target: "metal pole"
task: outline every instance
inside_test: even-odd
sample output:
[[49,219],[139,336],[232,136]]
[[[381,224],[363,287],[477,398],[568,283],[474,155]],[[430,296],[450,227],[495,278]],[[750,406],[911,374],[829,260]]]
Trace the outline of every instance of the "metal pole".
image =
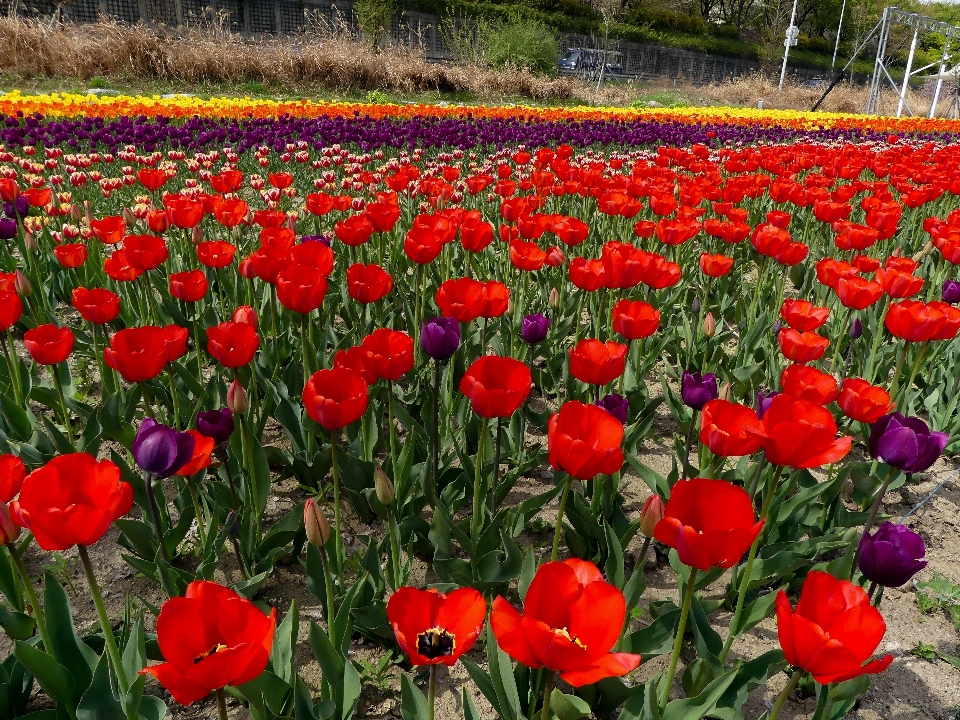
[[929,119],[934,119],[937,106],[942,88],[943,78],[946,68],[950,38],[945,36],[944,43],[944,47],[934,92],[928,116]]
[[834,50],[831,65],[832,70],[835,66],[841,34],[842,24],[845,10],[846,0],[843,0],[841,10]]
[[881,75],[889,35],[890,25],[890,7],[884,8],[881,22],[881,26],[876,58],[870,93],[867,106],[865,110],[866,114],[879,114],[879,98]]
[[909,80],[911,73],[914,56],[918,39],[919,28],[917,28],[914,33],[909,51],[903,83],[900,94],[896,116],[901,117],[905,101],[905,97],[909,86]]
[[[785,78],[791,38],[786,37],[784,41],[784,47],[785,47],[781,72],[778,90],[782,91]],[[794,0],[791,14],[791,18],[788,29],[793,27],[797,8],[797,0]]]

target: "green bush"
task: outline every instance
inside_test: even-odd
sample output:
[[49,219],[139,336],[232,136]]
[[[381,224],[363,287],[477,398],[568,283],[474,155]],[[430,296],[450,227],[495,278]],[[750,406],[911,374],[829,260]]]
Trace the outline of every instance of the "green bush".
[[487,64],[496,67],[504,67],[510,65],[521,68],[527,67],[532,71],[542,73],[555,73],[559,54],[559,43],[556,31],[544,23],[534,20],[522,20],[518,19],[491,24],[484,30]]

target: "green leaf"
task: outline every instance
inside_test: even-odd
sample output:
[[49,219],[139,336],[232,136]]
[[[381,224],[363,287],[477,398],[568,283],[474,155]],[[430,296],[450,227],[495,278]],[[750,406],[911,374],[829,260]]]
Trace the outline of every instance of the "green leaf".
[[76,714],[77,720],[126,720],[126,716],[119,700],[115,695],[110,680],[109,661],[106,651],[101,657],[93,676],[93,680],[78,705]]
[[313,700],[310,691],[298,674],[295,679],[294,694],[294,720],[318,720],[317,716],[314,710]]
[[421,691],[414,684],[407,674],[401,675],[401,713],[403,720],[429,720],[429,713],[426,699]]
[[[53,658],[70,672],[73,679],[74,694],[71,704],[75,707],[91,682],[98,660],[97,654],[78,637],[74,628],[71,609],[65,591],[49,572],[44,575],[44,605],[48,631],[51,639]],[[107,627],[108,632],[113,630]]]
[[662,716],[662,720],[699,720],[713,710],[720,699],[736,678],[737,672],[733,668],[714,680],[697,697],[676,700],[667,704]]
[[537,566],[535,550],[531,549],[525,555],[518,584],[518,590],[521,600],[525,599],[529,587],[535,575]]
[[287,683],[293,686],[296,673],[294,658],[299,627],[297,601],[294,599],[286,616],[276,631],[274,643],[271,654],[271,663],[274,673]]
[[0,625],[9,637],[14,640],[28,640],[33,637],[36,625],[35,621],[33,617],[22,612],[8,610],[5,608],[0,608]]
[[353,715],[357,707],[361,693],[362,687],[362,683],[358,673],[351,662],[346,662],[343,678],[343,700],[341,705],[342,711],[342,720],[349,720]]
[[464,720],[482,720],[482,719],[470,695],[467,691],[467,687],[464,685],[461,689],[461,702],[463,710]]
[[671,651],[680,614],[680,608],[674,608],[658,617],[647,627],[629,634],[625,638],[621,651],[642,655],[645,661],[651,658]]
[[71,703],[74,691],[74,682],[68,670],[57,662],[53,657],[36,649],[22,641],[16,641],[15,645],[14,654],[21,663],[33,674],[41,688],[53,699],[60,702]]
[[491,679],[497,695],[499,712],[503,720],[521,720],[524,716],[521,709],[519,695],[509,656],[499,647],[491,627],[488,622],[487,635],[487,655]]
[[0,410],[10,429],[14,439],[23,442],[29,440],[36,426],[36,419],[31,411],[16,404],[12,396],[5,393],[0,395]]
[[562,693],[559,689],[554,688],[550,697],[550,710],[561,720],[579,720],[589,715],[591,710],[589,705],[580,698]]
[[474,684],[490,704],[500,717],[504,717],[505,713],[501,711],[499,698],[490,675],[464,654],[461,661]]
[[607,552],[607,559],[605,565],[605,573],[607,581],[622,591],[624,583],[624,565],[623,552],[619,538],[610,525],[604,523],[604,531],[606,536]]

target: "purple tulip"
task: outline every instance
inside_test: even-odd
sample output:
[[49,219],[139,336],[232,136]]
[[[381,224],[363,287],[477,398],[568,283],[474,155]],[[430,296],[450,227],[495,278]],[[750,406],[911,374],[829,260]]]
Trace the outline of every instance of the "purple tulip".
[[629,401],[623,396],[617,393],[613,393],[607,395],[595,404],[607,411],[622,424],[626,424],[628,417]]
[[783,323],[781,319],[777,318],[772,325],[772,334],[777,335],[783,327]]
[[861,538],[859,549],[859,567],[864,576],[869,580],[885,587],[898,587],[903,585],[928,564],[923,558],[925,554],[925,546],[922,538],[904,525],[895,524],[888,521],[880,525],[872,536],[868,533]]
[[863,326],[862,322],[860,318],[855,318],[850,325],[848,332],[849,339],[857,339],[861,337],[863,332]]
[[759,391],[756,396],[756,400],[755,409],[759,418],[762,418],[765,413],[772,403],[775,397],[782,393],[775,391]]
[[451,357],[459,347],[461,340],[461,330],[459,321],[450,317],[435,317],[421,325],[420,344],[424,351],[436,360],[445,360]]
[[947,303],[954,304],[960,302],[960,281],[952,280],[947,279],[944,283],[942,289],[942,300]]
[[684,371],[681,384],[681,395],[683,403],[696,411],[700,411],[706,403],[718,397],[719,391],[716,376],[711,373],[702,375],[698,372],[692,373]]
[[2,218],[0,221],[0,240],[8,240],[13,238],[16,236],[17,228],[17,224],[15,220],[8,218]]
[[189,433],[179,432],[148,417],[141,422],[132,446],[133,456],[138,466],[147,474],[162,478],[172,475],[191,459],[194,447],[194,439]]
[[320,242],[324,244],[330,248],[332,241],[331,237],[324,235],[311,235],[309,236],[303,236],[300,243]]
[[532,345],[543,341],[547,336],[550,326],[550,320],[540,313],[528,314],[522,318],[520,335],[523,341]]
[[948,433],[931,431],[923,420],[913,417],[906,417],[897,411],[883,416],[873,424],[869,441],[869,448],[871,455],[887,464],[908,474],[926,471],[940,457],[949,440]]
[[231,435],[235,429],[235,425],[232,411],[228,407],[223,409],[206,411],[198,413],[196,425],[198,432],[214,440],[216,444],[224,443]]

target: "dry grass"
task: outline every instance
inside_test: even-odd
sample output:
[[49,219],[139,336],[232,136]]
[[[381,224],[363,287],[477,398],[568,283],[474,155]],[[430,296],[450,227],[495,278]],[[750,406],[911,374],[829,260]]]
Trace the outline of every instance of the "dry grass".
[[599,98],[574,79],[540,77],[522,69],[495,70],[425,62],[421,53],[399,49],[377,52],[341,32],[312,33],[289,39],[250,40],[218,29],[192,29],[176,32],[106,21],[88,25],[50,24],[16,18],[0,18],[0,72],[14,75],[88,79],[98,77],[128,80],[159,80],[181,84],[258,82],[288,88],[311,86],[339,90],[377,90],[402,94],[428,91],[471,94],[481,98],[521,97],[543,102],[573,100],[619,102],[630,100],[624,90],[606,89]]

